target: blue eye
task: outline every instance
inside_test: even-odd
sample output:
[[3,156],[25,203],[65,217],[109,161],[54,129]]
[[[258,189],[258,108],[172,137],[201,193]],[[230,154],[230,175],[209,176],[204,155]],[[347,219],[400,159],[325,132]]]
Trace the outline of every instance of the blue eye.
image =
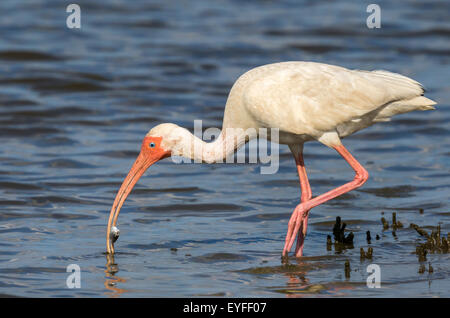
[[155,147],[155,143],[153,142],[152,141],[149,145],[150,148],[154,148]]

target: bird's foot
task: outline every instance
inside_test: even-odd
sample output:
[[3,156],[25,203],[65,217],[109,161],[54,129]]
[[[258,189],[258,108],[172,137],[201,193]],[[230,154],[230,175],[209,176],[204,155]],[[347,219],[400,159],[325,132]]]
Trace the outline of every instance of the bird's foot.
[[304,203],[300,203],[295,209],[289,221],[288,225],[288,229],[286,237],[285,244],[283,251],[283,256],[287,256],[293,245],[293,244],[298,233],[298,238],[296,247],[295,252],[296,257],[301,257],[303,253],[304,238],[305,238],[307,230],[308,214],[309,210],[306,210]]

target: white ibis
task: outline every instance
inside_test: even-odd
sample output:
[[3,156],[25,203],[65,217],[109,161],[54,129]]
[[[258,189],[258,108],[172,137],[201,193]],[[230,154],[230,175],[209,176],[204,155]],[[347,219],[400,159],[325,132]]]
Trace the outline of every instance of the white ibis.
[[[114,253],[114,243],[119,233],[116,225],[120,209],[137,181],[151,165],[162,159],[173,155],[186,157],[208,163],[222,161],[250,139],[256,138],[257,134],[249,136],[245,134],[246,130],[253,128],[257,131],[261,128],[279,128],[279,143],[288,145],[294,156],[297,167],[301,189],[301,202],[294,210],[289,222],[283,253],[286,257],[291,249],[296,237],[298,237],[295,252],[296,257],[302,256],[310,209],[363,185],[368,178],[369,174],[341,143],[341,139],[377,122],[389,121],[391,116],[416,110],[433,110],[435,102],[423,96],[424,90],[421,84],[409,78],[398,74],[380,70],[373,71],[351,70],[342,67],[312,62],[283,62],[257,67],[243,74],[234,84],[229,94],[225,108],[222,131],[217,139],[212,142],[206,143],[185,129],[170,123],[161,124],[151,129],[143,140],[140,153],[118,191],[110,213],[107,230],[107,253]],[[303,143],[315,140],[336,150],[355,171],[354,180],[313,198],[303,159]]]

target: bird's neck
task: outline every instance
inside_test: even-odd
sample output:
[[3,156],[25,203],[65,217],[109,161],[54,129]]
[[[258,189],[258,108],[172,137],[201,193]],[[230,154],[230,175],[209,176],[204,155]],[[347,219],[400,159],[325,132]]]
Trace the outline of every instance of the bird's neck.
[[219,163],[223,162],[228,158],[234,154],[234,152],[248,141],[256,136],[247,132],[242,129],[224,129],[214,141],[210,142],[206,142],[186,130],[182,137],[181,148],[175,154],[194,160],[194,162]]

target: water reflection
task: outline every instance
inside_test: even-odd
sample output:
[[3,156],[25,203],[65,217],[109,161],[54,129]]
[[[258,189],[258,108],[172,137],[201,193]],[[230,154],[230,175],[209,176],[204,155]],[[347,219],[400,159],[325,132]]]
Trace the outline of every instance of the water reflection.
[[[282,291],[278,291],[286,293],[288,298],[296,297],[296,293],[305,289],[310,285],[310,281],[307,277],[307,269],[306,271],[307,266],[305,262],[300,258],[296,258],[292,261],[294,261],[296,265],[295,265],[298,269],[298,271],[290,272],[284,274],[287,279],[286,285],[286,289]],[[285,263],[285,265],[289,265],[289,259],[282,259],[282,263]]]
[[118,287],[118,283],[126,283],[126,279],[120,277],[115,275],[119,272],[119,267],[115,260],[114,255],[106,253],[106,261],[107,259],[105,272],[106,278],[104,284],[105,288],[111,292],[104,292],[105,296],[116,298],[129,291]]
[[[316,295],[331,295],[335,296],[344,295],[349,291],[354,290],[359,284],[355,284],[350,282],[349,278],[346,278],[344,282],[339,281],[334,283],[330,276],[330,282],[326,283],[314,283],[308,276],[312,276],[312,272],[320,269],[332,273],[329,269],[333,265],[324,266],[324,263],[321,257],[314,257],[312,258],[290,258],[288,261],[284,260],[284,266],[290,267],[290,270],[285,272],[284,275],[286,279],[285,288],[279,288],[274,290],[277,292],[283,294],[288,298],[310,297]],[[338,259],[332,259],[331,262],[334,262]],[[323,263],[316,263],[321,260]],[[342,267],[342,273],[345,271]],[[336,252],[337,255],[340,252]],[[293,262],[290,265],[289,262]]]

